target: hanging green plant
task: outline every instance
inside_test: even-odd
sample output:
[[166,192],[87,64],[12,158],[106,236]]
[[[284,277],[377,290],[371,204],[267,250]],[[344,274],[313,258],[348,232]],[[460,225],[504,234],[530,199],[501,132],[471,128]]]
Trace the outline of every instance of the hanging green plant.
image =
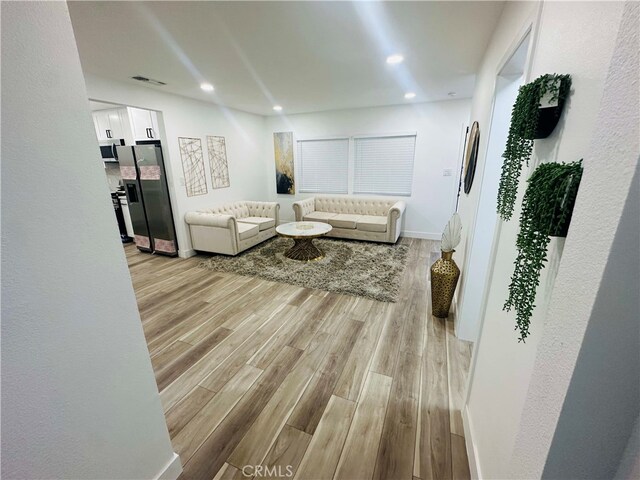
[[[511,121],[505,151],[502,155],[504,159],[499,187],[497,206],[497,212],[505,221],[511,218],[516,198],[518,184],[523,162],[528,163],[532,152],[534,139],[547,137],[556,125],[571,86],[571,75],[546,74],[527,84],[520,87],[518,96],[512,110]],[[547,94],[549,103],[558,104],[548,108],[541,108],[541,101]]]
[[524,341],[529,334],[529,323],[535,304],[536,291],[539,284],[540,272],[547,260],[547,247],[550,241],[550,236],[566,236],[583,170],[582,160],[568,164],[558,163],[549,163],[540,165],[528,180],[528,185],[523,200],[523,206],[520,218],[520,230],[518,234],[516,244],[518,251],[514,270],[509,288],[509,296],[503,308],[506,312],[514,309],[516,313],[516,327],[520,332],[519,341]]

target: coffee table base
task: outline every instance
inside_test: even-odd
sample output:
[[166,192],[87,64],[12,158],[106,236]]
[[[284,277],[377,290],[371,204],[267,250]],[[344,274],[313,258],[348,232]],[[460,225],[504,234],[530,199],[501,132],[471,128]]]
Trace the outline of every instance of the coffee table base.
[[291,259],[301,261],[309,261],[320,260],[324,257],[324,253],[314,245],[311,238],[294,238],[294,246],[284,253],[284,256]]

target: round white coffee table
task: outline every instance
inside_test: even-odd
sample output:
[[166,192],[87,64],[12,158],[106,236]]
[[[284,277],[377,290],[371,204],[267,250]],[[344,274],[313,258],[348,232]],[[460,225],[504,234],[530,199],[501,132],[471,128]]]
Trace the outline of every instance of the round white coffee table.
[[319,260],[324,257],[324,253],[313,244],[313,239],[323,236],[332,230],[332,226],[326,223],[318,222],[293,222],[280,225],[276,228],[276,232],[283,237],[292,238],[295,242],[293,246],[283,254],[288,258],[296,260],[305,261]]

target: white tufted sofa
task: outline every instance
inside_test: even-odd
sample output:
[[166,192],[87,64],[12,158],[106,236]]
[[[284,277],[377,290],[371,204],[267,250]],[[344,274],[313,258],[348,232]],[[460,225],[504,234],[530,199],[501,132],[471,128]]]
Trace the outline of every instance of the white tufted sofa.
[[197,250],[231,255],[235,255],[276,235],[275,229],[279,220],[279,204],[274,202],[244,201],[233,202],[208,209],[185,213],[185,220],[189,227],[193,248]]
[[344,196],[317,196],[293,203],[296,221],[312,221],[329,223],[334,228],[326,236],[390,243],[395,243],[399,237],[401,230],[403,216],[406,206],[405,202],[393,199],[367,198]]

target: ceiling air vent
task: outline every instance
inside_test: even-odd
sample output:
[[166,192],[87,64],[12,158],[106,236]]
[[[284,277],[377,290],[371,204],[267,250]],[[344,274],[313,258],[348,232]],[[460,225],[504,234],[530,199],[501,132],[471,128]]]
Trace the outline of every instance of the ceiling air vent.
[[151,85],[163,86],[167,84],[164,82],[152,79],[143,76],[137,75],[139,76],[135,76],[131,77],[132,79],[146,83],[153,84]]

